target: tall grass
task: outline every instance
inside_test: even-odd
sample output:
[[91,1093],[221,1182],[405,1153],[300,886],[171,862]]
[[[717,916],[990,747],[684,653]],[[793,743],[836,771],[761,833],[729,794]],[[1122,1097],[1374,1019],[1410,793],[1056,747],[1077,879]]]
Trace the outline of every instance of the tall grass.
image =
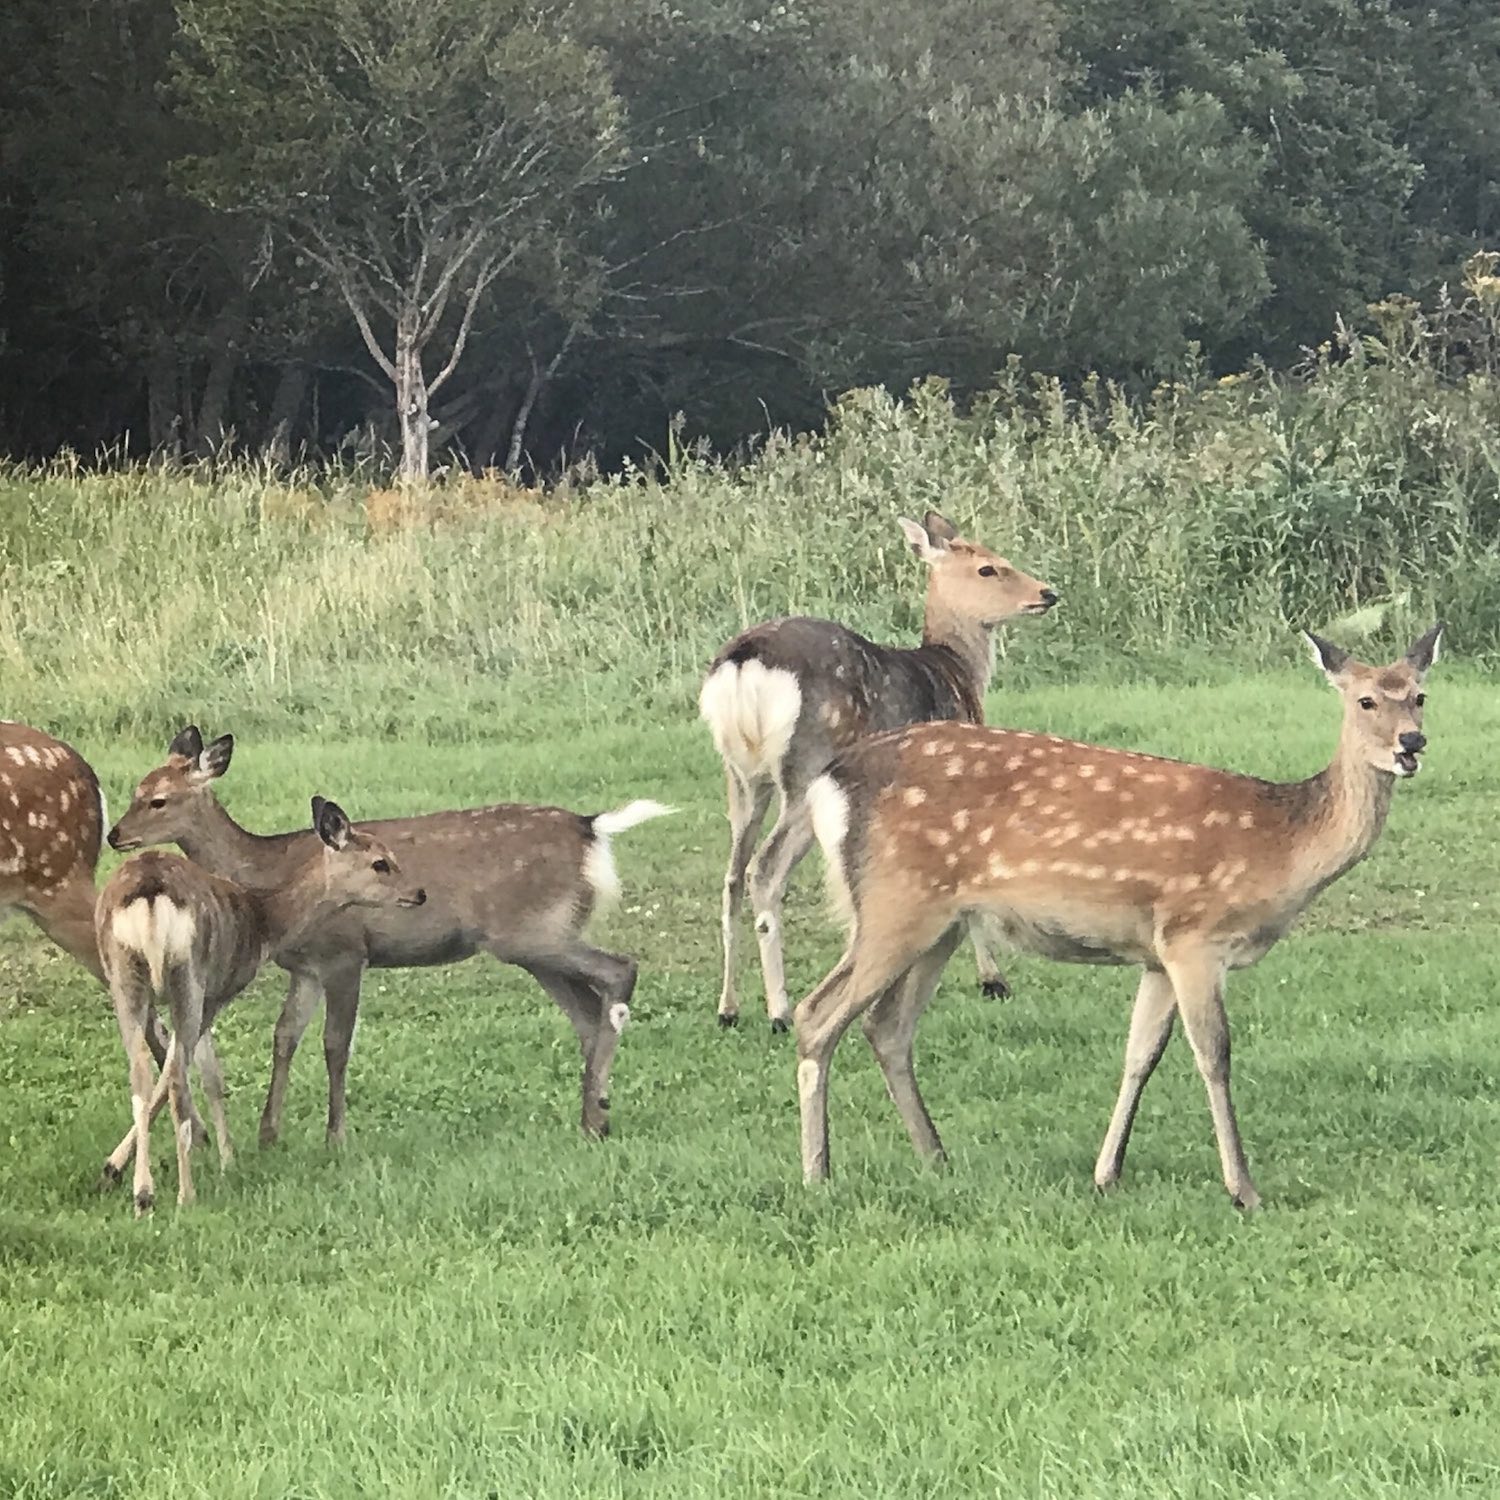
[[960,412],[940,381],[925,382],[902,400],[868,389],[843,397],[820,437],[773,435],[750,460],[733,465],[674,448],[657,472],[569,480],[546,495],[468,479],[398,498],[349,473],[289,479],[249,467],[89,472],[75,462],[0,473],[0,711],[82,734],[162,731],[189,713],[251,729],[307,727],[440,737],[488,724],[501,737],[518,711],[542,698],[586,713],[685,710],[702,664],[729,634],[754,619],[794,610],[834,615],[877,638],[916,638],[923,582],[893,523],[930,505],[1056,586],[1066,604],[1051,620],[1005,633],[1007,680],[1240,669],[1270,663],[1292,650],[1292,626],[1321,625],[1382,600],[1393,636],[1441,611],[1466,654],[1500,647],[1500,380],[1492,360],[1500,282],[1480,264],[1462,301],[1427,317],[1406,302],[1381,305],[1382,334],[1322,347],[1295,381],[1261,373],[1165,386],[1136,403],[1101,382],[1071,392],[1007,369],[990,397]]

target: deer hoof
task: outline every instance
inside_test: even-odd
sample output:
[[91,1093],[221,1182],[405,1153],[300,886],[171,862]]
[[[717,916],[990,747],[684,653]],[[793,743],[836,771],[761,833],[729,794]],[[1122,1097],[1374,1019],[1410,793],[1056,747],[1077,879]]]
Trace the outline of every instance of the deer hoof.
[[143,1189],[135,1194],[135,1213],[137,1218],[143,1217],[151,1213],[154,1207],[154,1192],[149,1189]]
[[786,1018],[776,1017],[771,1020],[770,1024],[770,1028],[773,1035],[787,1034],[790,1030],[790,1023]]
[[718,1014],[718,1024],[721,1029],[732,1029],[738,1027],[739,1017],[737,1013],[721,1013]]
[[998,977],[982,981],[980,986],[982,995],[986,998],[993,999],[1009,999],[1012,994],[1011,988],[1003,977]]
[[115,1166],[113,1162],[106,1160],[102,1168],[96,1189],[103,1194],[114,1189],[120,1182],[123,1174],[120,1168]]

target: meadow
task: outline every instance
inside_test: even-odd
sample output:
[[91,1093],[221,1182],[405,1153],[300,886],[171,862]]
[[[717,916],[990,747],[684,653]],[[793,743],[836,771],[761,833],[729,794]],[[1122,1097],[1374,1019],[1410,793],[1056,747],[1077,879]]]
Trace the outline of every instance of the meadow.
[[[316,1026],[298,1056],[281,1147],[253,1145],[282,976],[267,972],[219,1025],[240,1159],[224,1177],[205,1156],[196,1208],[175,1210],[165,1132],[158,1132],[158,1212],[136,1224],[124,1194],[96,1194],[98,1164],[129,1123],[125,1063],[104,993],[20,921],[0,929],[0,1496],[632,1496],[896,1494],[1064,1497],[1493,1495],[1500,1487],[1493,1291],[1500,1268],[1493,1184],[1500,1041],[1491,1013],[1500,967],[1490,876],[1500,799],[1483,508],[1495,501],[1475,438],[1464,467],[1433,468],[1415,494],[1434,539],[1405,514],[1414,490],[1383,458],[1412,428],[1371,416],[1326,462],[1319,504],[1359,520],[1361,545],[1309,565],[1304,541],[1348,536],[1295,510],[1303,479],[1245,457],[1277,423],[1312,420],[1235,389],[1170,398],[1138,419],[958,417],[939,395],[848,403],[826,442],[778,443],[745,471],[669,454],[666,475],[574,482],[546,496],[456,482],[407,503],[356,475],[318,482],[241,472],[15,471],[0,477],[0,712],[60,731],[94,762],[115,811],[184,720],[240,739],[222,798],[252,828],[300,825],[313,791],[335,796],[358,818],[518,797],[595,810],[651,795],[682,810],[617,840],[625,897],[596,931],[643,962],[612,1085],[612,1139],[590,1145],[576,1133],[576,1049],[566,1022],[524,975],[489,964],[369,975],[350,1083],[350,1144],[327,1152]],[[1007,632],[989,718],[1289,779],[1321,767],[1336,739],[1338,705],[1295,646],[1293,622],[1335,632],[1360,655],[1392,654],[1439,603],[1456,624],[1429,685],[1429,753],[1375,849],[1258,968],[1231,978],[1236,1104],[1266,1209],[1246,1220],[1223,1197],[1203,1090],[1179,1037],[1147,1093],[1120,1191],[1101,1199],[1089,1175],[1115,1092],[1133,984],[1129,974],[1011,959],[1012,999],[984,1001],[961,951],[922,1027],[918,1070],[954,1160],[941,1174],[918,1167],[859,1036],[842,1048],[833,1083],[834,1182],[811,1193],[800,1184],[792,1052],[749,1000],[738,1032],[714,1025],[724,822],[718,766],[691,704],[703,661],[739,622],[794,607],[835,613],[887,639],[916,634],[921,580],[891,521],[931,503],[1056,586],[1064,608]],[[814,856],[800,869],[786,917],[793,991],[806,991],[838,954]]]

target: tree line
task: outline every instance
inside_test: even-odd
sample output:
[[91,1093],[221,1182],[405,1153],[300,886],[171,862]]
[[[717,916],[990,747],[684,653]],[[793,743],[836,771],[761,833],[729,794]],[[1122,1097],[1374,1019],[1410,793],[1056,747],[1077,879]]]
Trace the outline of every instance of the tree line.
[[672,421],[726,449],[771,426],[816,424],[833,391],[944,374],[959,393],[987,388],[1010,361],[1071,379],[1093,371],[1129,384],[1261,359],[1280,365],[1391,290],[1430,294],[1495,235],[1500,211],[1500,13],[1445,0],[921,0],[556,0],[9,0],[0,17],[9,84],[0,94],[0,450],[31,458],[69,448],[86,454],[377,458],[418,476],[436,462],[527,471],[591,452],[607,463],[664,446]]

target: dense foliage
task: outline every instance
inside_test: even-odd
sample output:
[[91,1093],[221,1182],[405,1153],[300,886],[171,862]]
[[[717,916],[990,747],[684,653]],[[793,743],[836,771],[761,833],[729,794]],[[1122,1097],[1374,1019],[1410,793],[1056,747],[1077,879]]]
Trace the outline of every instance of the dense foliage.
[[1293,380],[1264,372],[1163,384],[1139,402],[1096,380],[1070,395],[1060,381],[1012,374],[995,390],[959,407],[942,381],[921,382],[903,402],[869,387],[842,397],[820,436],[772,439],[750,462],[726,465],[700,444],[669,446],[662,465],[600,477],[583,465],[546,491],[456,473],[426,488],[389,489],[375,467],[283,474],[239,460],[91,475],[65,463],[0,471],[0,594],[32,605],[0,614],[0,668],[7,712],[89,738],[127,732],[160,737],[185,710],[257,730],[449,737],[479,725],[504,740],[517,714],[543,704],[580,722],[691,719],[704,662],[744,624],[784,612],[831,614],[880,639],[915,640],[921,624],[922,571],[899,538],[894,517],[932,505],[1060,590],[1065,604],[1051,617],[1001,631],[1001,691],[1039,681],[1235,675],[1292,658],[1300,626],[1322,630],[1378,653],[1442,615],[1455,657],[1500,651],[1500,280],[1487,257],[1470,267],[1470,293],[1437,316],[1395,300],[1381,306],[1382,334],[1325,345]]
[[941,374],[961,396],[989,387],[1010,356],[1073,381],[1093,370],[1141,390],[1194,364],[1238,370],[1259,353],[1279,367],[1396,288],[1429,298],[1493,232],[1500,207],[1493,101],[1500,84],[1500,19],[1408,0],[1279,0],[1249,9],[1225,0],[928,0],[918,7],[863,0],[567,0],[543,8],[500,0],[101,0],[86,7],[13,0],[0,12],[0,46],[15,65],[0,108],[0,449],[32,456],[73,449],[327,456],[405,452],[408,471],[445,454],[472,468],[663,448],[673,412],[723,446],[775,425],[820,421],[826,392]]

